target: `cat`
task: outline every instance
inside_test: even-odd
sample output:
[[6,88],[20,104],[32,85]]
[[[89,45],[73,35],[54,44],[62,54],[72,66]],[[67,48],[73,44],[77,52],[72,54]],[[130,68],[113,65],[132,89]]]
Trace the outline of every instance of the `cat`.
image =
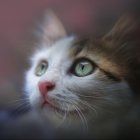
[[[139,18],[133,14],[127,14],[121,17],[107,34],[99,38],[89,37],[85,38],[81,38],[74,35],[69,36],[66,31],[61,22],[51,11],[45,16],[42,28],[42,32],[40,35],[40,41],[37,45],[37,49],[30,58],[30,68],[26,71],[25,84],[25,93],[33,109],[39,114],[40,118],[46,126],[50,123],[54,131],[54,135],[58,138],[101,138],[118,138],[129,137],[132,132],[132,126],[139,123],[138,119],[139,111],[139,95],[140,89],[139,85],[140,75],[140,33]],[[136,126],[138,130],[133,132],[137,133],[140,127]]]

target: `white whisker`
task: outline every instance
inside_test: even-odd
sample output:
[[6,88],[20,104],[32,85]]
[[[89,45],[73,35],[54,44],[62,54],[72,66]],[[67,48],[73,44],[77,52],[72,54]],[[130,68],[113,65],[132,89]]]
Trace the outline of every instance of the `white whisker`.
[[27,108],[31,105],[29,103],[23,102],[24,103],[20,103],[16,108],[14,112],[16,114],[21,113],[27,110]]
[[88,130],[88,126],[87,121],[84,115],[77,105],[76,105],[71,102],[73,106],[78,114],[81,120],[84,127],[83,127],[85,132],[89,131]]
[[94,106],[92,106],[87,102],[82,100],[78,100],[81,101],[79,102],[85,105],[92,110],[93,110],[97,118],[98,114],[95,108],[92,107]]
[[11,104],[17,103],[20,102],[18,103],[25,102],[29,102],[29,100],[25,98],[20,98],[22,99],[13,100],[6,103]]
[[[61,127],[65,120],[66,120],[67,112],[66,108],[64,108],[64,115],[61,122],[59,123],[58,127]],[[63,104],[64,106],[64,103]],[[63,106],[62,105],[62,107],[63,107]]]
[[76,93],[78,96],[87,98],[100,99],[105,99],[103,100],[107,99],[103,97],[102,96],[92,95],[85,95]]

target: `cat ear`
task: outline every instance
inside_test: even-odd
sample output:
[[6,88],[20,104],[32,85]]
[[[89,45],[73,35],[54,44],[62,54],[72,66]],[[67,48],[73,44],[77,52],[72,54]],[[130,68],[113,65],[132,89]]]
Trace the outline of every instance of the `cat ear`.
[[135,83],[140,80],[140,20],[139,15],[132,13],[133,14],[128,14],[121,17],[109,33],[106,34],[102,39],[101,45],[108,54],[109,60],[112,60],[116,62],[121,67],[125,74],[125,78],[129,81],[130,85],[131,85],[135,88],[139,88],[139,85],[136,87]]
[[118,40],[123,40],[123,41],[131,39],[135,39],[139,36],[137,35],[140,35],[140,21],[138,15],[134,14],[125,14],[127,15],[123,15],[114,26],[111,31],[104,36],[105,39],[109,38],[110,39],[112,38]]
[[42,30],[43,34],[42,35],[42,39],[41,37],[42,41],[43,41],[48,44],[50,44],[61,38],[65,37],[67,35],[63,25],[62,24],[57,16],[51,11],[46,11],[45,14],[43,22]]

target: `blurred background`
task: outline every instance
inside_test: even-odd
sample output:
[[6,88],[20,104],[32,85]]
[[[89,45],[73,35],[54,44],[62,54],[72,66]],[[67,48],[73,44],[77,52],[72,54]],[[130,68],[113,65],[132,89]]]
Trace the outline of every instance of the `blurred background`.
[[45,10],[49,9],[53,10],[60,19],[66,28],[69,34],[76,34],[80,35],[85,36],[89,35],[100,36],[106,33],[110,29],[117,18],[120,15],[126,12],[127,10],[132,9],[138,5],[139,0],[11,0],[0,0],[0,110],[12,110],[16,108],[17,104],[16,100],[20,99],[23,95],[24,73],[28,67],[28,58],[33,49],[34,46],[32,45],[33,41],[32,33],[38,23],[40,23],[40,18],[44,13]]

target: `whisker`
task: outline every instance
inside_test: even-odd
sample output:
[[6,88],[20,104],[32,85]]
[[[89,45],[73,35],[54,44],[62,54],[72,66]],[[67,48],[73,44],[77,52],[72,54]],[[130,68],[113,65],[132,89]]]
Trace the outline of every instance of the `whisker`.
[[85,105],[92,110],[93,110],[97,118],[98,114],[95,108],[92,107],[94,106],[92,106],[87,102],[83,100],[79,100],[80,102],[81,103]]
[[[81,120],[84,127],[83,127],[85,132],[89,131],[88,130],[88,126],[87,121],[84,115],[77,105],[73,104],[72,104],[77,112]],[[86,127],[86,128],[85,129],[85,127]]]
[[22,102],[24,103],[19,104],[13,112],[13,115],[18,115],[25,112],[29,109],[30,105],[30,104],[26,102]]
[[[58,126],[59,127],[61,127],[65,120],[66,120],[67,112],[66,107],[64,110],[64,115],[62,119],[62,120]],[[64,106],[64,102],[63,105],[61,106]]]
[[87,98],[100,99],[107,99],[101,96],[91,95],[85,95],[79,94],[77,93],[78,96]]
[[12,100],[6,103],[9,104],[14,104],[18,103],[27,102],[28,104],[29,100],[28,98],[22,98],[20,99]]

